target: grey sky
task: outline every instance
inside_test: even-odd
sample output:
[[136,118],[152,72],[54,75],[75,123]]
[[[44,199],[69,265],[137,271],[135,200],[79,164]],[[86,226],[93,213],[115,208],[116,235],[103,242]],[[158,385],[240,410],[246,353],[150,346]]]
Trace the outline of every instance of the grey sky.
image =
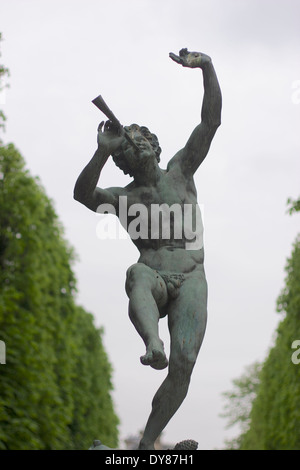
[[[212,57],[223,93],[222,125],[215,137],[209,154],[195,176],[199,202],[204,205],[205,265],[209,287],[209,318],[207,332],[194,372],[188,397],[165,431],[165,440],[172,442],[188,438],[199,440],[199,448],[210,449],[222,446],[224,438],[231,435],[218,415],[222,410],[221,393],[230,388],[231,380],[242,373],[245,366],[265,357],[280,317],[275,312],[275,302],[284,281],[284,265],[299,227],[299,218],[286,216],[286,199],[299,196],[300,105],[293,97],[293,84],[300,79],[300,57],[299,2],[290,0],[127,0],[83,0],[2,0],[0,5],[1,29],[3,34],[2,59],[11,72],[10,85],[3,108],[8,118],[5,142],[13,141],[23,155],[32,174],[39,176],[48,194],[53,200],[69,241],[80,258],[74,267],[78,280],[78,302],[95,315],[96,323],[105,327],[105,345],[114,368],[114,399],[121,421],[121,437],[136,433],[145,425],[153,395],[165,375],[165,371],[155,371],[140,365],[139,358],[145,349],[127,316],[127,298],[124,290],[125,270],[137,260],[138,252],[128,240],[101,241],[95,236],[98,217],[72,199],[73,186],[78,175],[95,151],[97,126],[104,117],[90,102],[100,93],[123,124],[135,122],[147,126],[158,135],[162,149],[161,163],[164,168],[171,156],[182,147],[199,121],[203,91],[201,71],[182,69],[169,59],[168,54],[184,47],[205,52]],[[103,173],[103,187],[128,184],[129,180],[109,161]],[[162,336],[166,342],[167,332],[163,321]]]

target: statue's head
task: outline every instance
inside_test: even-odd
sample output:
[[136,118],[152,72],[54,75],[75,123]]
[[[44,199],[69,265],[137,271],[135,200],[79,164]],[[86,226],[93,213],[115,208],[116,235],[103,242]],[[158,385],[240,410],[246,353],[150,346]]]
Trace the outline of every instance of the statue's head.
[[134,124],[129,125],[131,126],[125,126],[124,129],[129,135],[139,149],[139,152],[135,150],[131,144],[127,141],[116,151],[112,155],[114,162],[125,174],[129,174],[130,176],[134,176],[135,168],[139,167],[145,163],[145,159],[156,159],[159,163],[160,157],[161,149],[156,135],[151,133],[147,127]]

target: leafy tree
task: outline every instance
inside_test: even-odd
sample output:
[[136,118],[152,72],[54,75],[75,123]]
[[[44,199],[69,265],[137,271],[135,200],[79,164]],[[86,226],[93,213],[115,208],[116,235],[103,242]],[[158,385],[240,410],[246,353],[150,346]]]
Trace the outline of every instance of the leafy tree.
[[300,211],[300,197],[298,200],[294,200],[290,198],[289,198],[287,202],[290,207],[289,208],[289,213],[292,214],[296,212]]
[[[63,231],[52,205],[38,179],[32,177],[25,168],[24,160],[13,144],[5,146],[0,139],[0,340],[6,343],[6,365],[0,365],[0,449],[32,450],[37,449],[88,449],[95,438],[101,438],[108,446],[116,447],[118,439],[118,419],[115,414],[111,397],[111,367],[102,343],[103,331],[95,328],[92,315],[75,304],[76,282],[71,267],[74,256],[63,235]],[[8,75],[8,70],[0,65],[0,92],[3,77]],[[0,110],[0,130],[4,128],[5,115]]]
[[[245,382],[241,379],[236,382],[238,391],[234,394],[227,393],[230,403],[225,416],[230,417],[232,423],[239,421],[246,424],[241,435],[235,442],[237,448],[244,450],[300,450],[300,365],[298,360],[292,360],[295,352],[292,348],[294,344],[299,345],[300,335],[300,235],[298,235],[294,243],[291,257],[287,260],[285,285],[277,301],[277,310],[285,315],[283,319],[279,324],[275,342],[261,368],[258,383],[256,377],[247,376],[249,380],[246,390],[246,394],[243,394]],[[300,211],[300,199],[294,201],[289,199],[289,213]],[[244,402],[245,397],[253,403],[249,414],[246,400]],[[251,392],[254,388],[255,392],[251,400]],[[238,403],[241,398],[242,404]],[[243,406],[238,407],[236,403]]]
[[93,317],[75,304],[74,297],[76,285],[71,265],[74,254],[64,239],[62,229],[53,208],[42,187],[24,168],[24,161],[14,145],[0,146],[0,267],[0,339],[6,343],[6,365],[0,366],[0,449],[83,449],[89,447],[93,439],[98,436],[110,446],[116,446],[118,436],[117,427],[118,421],[113,409],[111,397],[111,368],[101,341],[102,331],[97,330],[93,323]]
[[250,423],[250,414],[253,402],[257,395],[259,383],[259,374],[261,370],[261,363],[257,362],[247,367],[242,377],[232,380],[233,389],[222,394],[225,400],[224,412],[220,415],[228,420],[227,428],[229,428],[238,425],[240,429],[240,433],[236,438],[224,441],[228,450],[235,450],[240,448],[244,435],[248,431]]
[[[5,83],[5,78],[9,76],[9,71],[4,65],[0,64],[0,93],[5,89],[3,88],[8,87],[8,84]],[[6,118],[5,115],[1,109],[0,112],[0,129],[4,130]],[[0,44],[2,40],[3,40],[2,35],[0,32]],[[0,58],[1,56],[1,50],[0,52]]]

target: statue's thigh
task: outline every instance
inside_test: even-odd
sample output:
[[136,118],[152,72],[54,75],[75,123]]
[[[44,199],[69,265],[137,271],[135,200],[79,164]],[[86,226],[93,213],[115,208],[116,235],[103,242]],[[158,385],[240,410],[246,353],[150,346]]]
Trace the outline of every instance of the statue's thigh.
[[207,319],[207,284],[204,274],[186,279],[180,289],[180,294],[175,300],[171,302],[168,308],[168,322],[171,338],[171,361],[173,356],[174,360],[178,359],[178,355],[182,359],[194,363],[196,359],[204,337]]
[[150,292],[154,298],[159,308],[164,306],[167,302],[168,298],[168,295],[165,283],[163,279],[158,272],[154,270],[146,265],[142,263],[136,263],[129,267],[127,271],[125,288],[129,298],[131,293],[134,288],[141,288],[145,293]]

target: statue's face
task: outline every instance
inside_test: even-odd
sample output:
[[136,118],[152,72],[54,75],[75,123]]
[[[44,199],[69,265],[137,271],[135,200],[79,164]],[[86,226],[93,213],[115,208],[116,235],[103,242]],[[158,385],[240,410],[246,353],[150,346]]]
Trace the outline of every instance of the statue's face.
[[153,148],[151,144],[147,138],[140,132],[138,126],[130,126],[128,133],[131,138],[139,149],[138,151],[127,141],[122,145],[122,149],[125,160],[131,171],[134,173],[135,169],[141,166],[145,165],[146,161],[151,160],[156,160],[156,156]]
[[125,139],[122,146],[113,154],[113,158],[116,164],[125,174],[129,174],[134,177],[143,167],[148,172],[150,167],[146,164],[152,161],[158,163],[159,159],[159,155],[161,150],[156,136],[150,132],[148,128],[143,126],[141,127],[136,124],[132,124],[132,125],[124,127],[124,129],[134,143],[137,148],[134,148],[132,144]]

